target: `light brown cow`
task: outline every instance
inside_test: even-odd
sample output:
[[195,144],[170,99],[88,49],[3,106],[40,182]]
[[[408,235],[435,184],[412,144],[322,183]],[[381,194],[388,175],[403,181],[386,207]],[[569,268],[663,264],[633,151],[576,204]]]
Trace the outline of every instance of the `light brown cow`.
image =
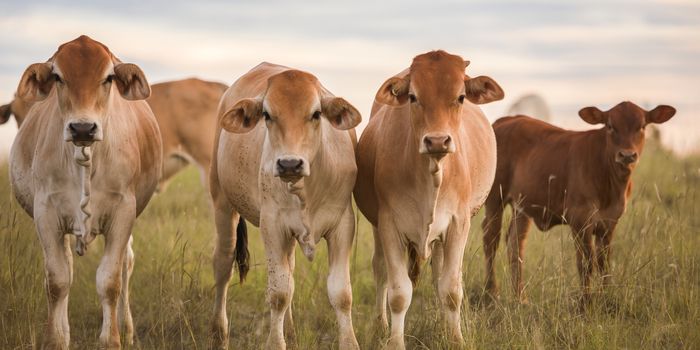
[[[469,62],[440,50],[416,56],[409,69],[387,80],[377,92],[371,118],[359,141],[357,151],[358,173],[355,196],[358,207],[373,226],[375,241],[374,268],[377,285],[377,305],[380,323],[386,328],[387,278],[388,273],[388,298],[391,315],[391,337],[388,344],[393,348],[404,348],[404,320],[412,295],[412,291],[421,261],[431,257],[434,282],[446,316],[451,340],[461,343],[460,310],[462,299],[462,261],[472,215],[480,208],[492,184],[496,162],[495,138],[488,121],[477,105],[503,99],[503,92],[496,82],[485,76],[472,78],[463,73]],[[407,249],[411,260],[408,267],[405,258]]]
[[520,301],[526,301],[522,276],[525,240],[532,222],[541,230],[545,231],[556,225],[565,224],[571,227],[577,252],[577,264],[583,289],[581,307],[590,300],[590,280],[595,261],[605,284],[609,283],[610,276],[608,271],[611,241],[615,227],[625,208],[632,187],[631,174],[643,149],[645,127],[651,123],[663,123],[675,115],[675,109],[669,106],[659,106],[648,113],[631,102],[622,102],[605,113],[592,106],[578,112],[582,119],[591,124],[604,124],[604,128],[579,132],[566,130],[526,116],[504,117],[494,123],[498,147],[498,157],[496,178],[486,203],[486,215],[482,225],[484,230],[483,242],[486,260],[486,289],[494,297],[498,297],[498,289],[494,274],[494,259],[501,235],[502,215],[506,205],[510,204],[514,210],[507,236],[507,243],[513,290]]
[[[156,84],[151,86],[152,92],[147,101],[156,117],[161,132],[163,145],[163,173],[158,189],[162,191],[171,177],[190,163],[194,161],[199,167],[202,174],[203,184],[208,185],[209,171],[211,164],[211,152],[213,147],[216,129],[217,108],[220,98],[228,86],[220,83],[205,81],[199,79],[191,78],[187,79]],[[12,102],[0,107],[0,124],[7,122],[12,114],[20,128],[32,104],[16,95]]]
[[23,75],[16,93],[21,99],[35,103],[15,139],[10,158],[11,182],[14,193],[19,203],[34,220],[44,256],[49,314],[44,342],[44,348],[67,349],[69,345],[68,296],[72,278],[72,257],[69,234],[76,234],[80,255],[97,233],[105,236],[104,254],[97,270],[97,288],[103,311],[103,320],[100,343],[103,348],[121,348],[117,318],[118,302],[124,317],[127,343],[133,343],[133,327],[128,298],[128,283],[134,260],[131,244],[131,232],[135,219],[144,209],[156,187],[161,171],[161,143],[157,123],[145,100],[151,92],[143,72],[135,65],[121,62],[104,45],[84,35],[60,46],[57,51],[47,62],[29,65]]
[[[215,345],[226,349],[228,342],[228,321],[226,315],[226,295],[234,258],[245,252],[245,237],[234,237],[233,225],[241,215],[260,228],[266,253],[268,269],[268,297],[271,309],[270,331],[266,347],[274,349],[286,347],[284,333],[291,339],[294,333],[291,304],[294,290],[294,251],[297,240],[308,258],[312,258],[315,245],[322,237],[327,241],[329,257],[328,295],[337,317],[340,330],[339,343],[341,349],[359,348],[353,330],[351,314],[352,297],[349,273],[349,257],[354,234],[355,222],[351,199],[357,169],[354,158],[352,130],[361,120],[359,112],[342,98],[334,97],[312,74],[273,64],[262,63],[238,79],[223,96],[219,110],[221,128],[217,135],[211,174],[210,190],[213,198],[217,236],[214,258],[214,270],[216,282],[216,297],[213,327]],[[245,275],[244,261],[238,260],[242,280]]]

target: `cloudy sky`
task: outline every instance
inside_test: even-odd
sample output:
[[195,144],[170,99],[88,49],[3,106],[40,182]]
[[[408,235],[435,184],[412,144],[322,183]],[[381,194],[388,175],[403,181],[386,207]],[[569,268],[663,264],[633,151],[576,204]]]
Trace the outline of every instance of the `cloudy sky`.
[[[357,0],[340,3],[329,1],[222,1],[218,2],[134,1],[43,1],[25,0],[2,4],[0,18],[0,102],[9,101],[24,69],[31,63],[44,61],[54,53],[59,44],[86,34],[106,44],[122,60],[140,65],[152,83],[194,76],[229,83],[262,60],[311,71],[332,91],[354,103],[367,119],[374,93],[384,80],[407,66],[415,55],[429,50],[441,48],[472,61],[467,71],[472,75],[488,75],[497,80],[506,92],[505,100],[482,107],[491,120],[498,118],[516,98],[525,93],[538,92],[551,104],[555,123],[575,128],[586,128],[575,113],[581,108],[592,104],[606,110],[624,99],[652,108],[658,104],[672,104],[680,112],[663,128],[665,141],[681,151],[700,146],[700,16],[700,0],[613,1],[419,1],[377,1]],[[17,125],[12,121],[0,127],[0,153],[7,153]]]

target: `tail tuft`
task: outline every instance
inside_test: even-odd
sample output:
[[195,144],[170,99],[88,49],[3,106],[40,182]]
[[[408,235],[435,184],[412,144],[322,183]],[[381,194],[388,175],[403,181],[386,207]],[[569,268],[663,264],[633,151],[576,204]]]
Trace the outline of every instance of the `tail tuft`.
[[235,249],[235,258],[239,273],[240,281],[242,284],[246,277],[250,267],[249,262],[250,255],[248,249],[248,238],[247,227],[244,218],[240,217],[236,230],[237,239]]

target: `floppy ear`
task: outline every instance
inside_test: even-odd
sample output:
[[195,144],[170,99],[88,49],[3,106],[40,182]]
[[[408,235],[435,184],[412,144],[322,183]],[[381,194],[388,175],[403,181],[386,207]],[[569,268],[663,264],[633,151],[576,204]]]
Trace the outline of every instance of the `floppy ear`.
[[578,112],[579,116],[585,121],[590,124],[596,125],[597,124],[602,124],[607,122],[607,116],[606,112],[604,112],[595,107],[585,107]]
[[115,63],[114,68],[115,82],[120,93],[126,100],[142,100],[147,98],[150,96],[151,90],[143,72],[137,65],[128,63]]
[[659,105],[651,111],[646,113],[646,123],[653,123],[660,124],[665,122],[675,115],[676,109],[673,107],[666,105]]
[[465,77],[465,93],[468,100],[475,104],[483,104],[503,99],[504,93],[500,86],[491,78],[487,76],[480,76],[473,78]]
[[56,79],[52,76],[52,65],[49,61],[44,63],[36,63],[29,66],[23,74],[17,89],[17,95],[25,101],[34,102],[44,100],[50,92]]
[[0,125],[6,123],[9,119],[12,113],[11,107],[11,103],[8,104],[0,106]]
[[381,86],[376,95],[375,99],[377,102],[391,106],[398,106],[404,104],[408,101],[408,98],[410,79],[407,75],[405,78],[394,77],[390,78]]
[[220,118],[220,125],[227,131],[233,133],[245,133],[251,131],[258,123],[262,115],[262,100],[247,98],[239,101]]
[[322,115],[327,118],[332,125],[334,127],[340,130],[347,130],[356,127],[361,121],[361,116],[358,110],[344,99],[337,97],[329,97],[321,99]]

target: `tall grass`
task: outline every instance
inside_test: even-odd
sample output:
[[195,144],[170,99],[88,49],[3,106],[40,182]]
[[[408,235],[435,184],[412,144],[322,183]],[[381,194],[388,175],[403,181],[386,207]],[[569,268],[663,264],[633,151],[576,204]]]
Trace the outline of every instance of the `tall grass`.
[[[497,272],[503,291],[501,300],[491,306],[484,302],[484,267],[480,228],[481,214],[474,218],[464,262],[464,280],[463,329],[467,348],[580,349],[628,348],[633,349],[700,349],[700,205],[700,158],[679,159],[649,143],[635,174],[635,191],[613,239],[613,286],[598,291],[590,310],[582,314],[577,310],[578,280],[570,231],[562,227],[543,233],[533,230],[527,244],[525,266],[526,291],[531,304],[519,305],[510,292],[504,249],[499,250]],[[195,170],[191,168],[177,176],[165,192],[154,197],[134,228],[136,263],[131,285],[132,303],[138,349],[199,349],[207,347],[210,317],[213,309],[213,275],[210,267],[214,235],[210,205]],[[16,204],[9,188],[7,165],[0,167],[0,349],[32,349],[40,344],[46,319],[46,299],[43,287],[43,259],[33,223]],[[299,349],[336,348],[337,325],[326,295],[327,257],[324,244],[311,264],[298,251],[295,275],[296,287],[293,304]],[[234,277],[229,289],[228,311],[231,324],[231,349],[262,349],[268,332],[269,314],[265,299],[266,273],[264,254],[258,231],[250,227],[251,271],[243,286]],[[73,349],[96,349],[102,315],[95,287],[95,273],[103,245],[99,237],[84,257],[75,257],[75,279],[71,289],[69,313]],[[380,349],[386,340],[374,323],[374,283],[371,270],[372,240],[370,226],[361,218],[352,257],[353,318],[361,348]],[[431,285],[429,268],[424,270],[407,316],[407,344],[410,348],[427,349],[452,348],[445,340],[440,320],[440,309]]]

